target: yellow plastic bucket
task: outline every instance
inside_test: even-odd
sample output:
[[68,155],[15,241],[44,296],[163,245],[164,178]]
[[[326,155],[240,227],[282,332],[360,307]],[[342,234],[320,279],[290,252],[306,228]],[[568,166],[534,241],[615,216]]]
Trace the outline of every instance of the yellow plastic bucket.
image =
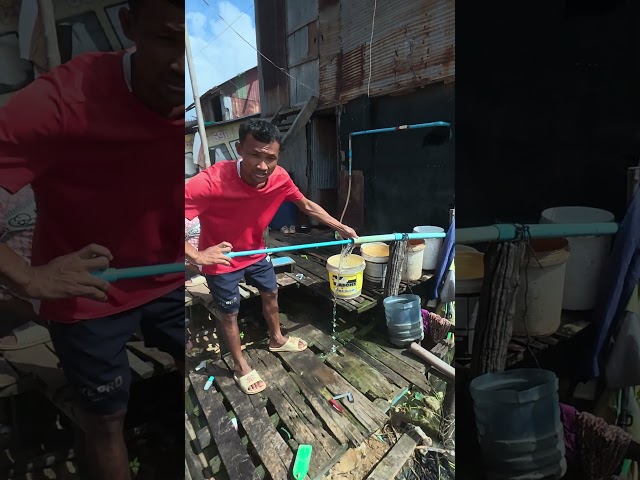
[[[335,255],[328,258],[326,266],[329,276],[329,280],[331,291],[337,298],[344,299],[350,299],[355,298],[361,295],[363,283],[363,273],[366,266],[366,262],[361,256],[352,254],[342,260],[342,271],[340,272],[340,267],[341,255]],[[339,273],[341,274],[338,280]]]

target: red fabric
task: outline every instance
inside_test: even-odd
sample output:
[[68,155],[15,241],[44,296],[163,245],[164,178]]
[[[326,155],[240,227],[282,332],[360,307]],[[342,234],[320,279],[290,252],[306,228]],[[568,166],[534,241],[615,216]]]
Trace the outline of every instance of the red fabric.
[[[285,170],[278,166],[268,179],[266,186],[261,189],[252,188],[241,179],[237,171],[237,161],[223,161],[215,164],[195,176],[185,187],[185,217],[189,220],[199,216],[201,229],[199,243],[200,251],[225,241],[232,243],[234,251],[244,251],[264,248],[263,233],[271,222],[283,201],[296,201],[304,198]],[[222,274],[243,269],[265,258],[265,254],[233,258],[231,267],[220,265],[203,266],[202,271],[206,274]]]
[[[31,182],[37,205],[37,219],[33,242],[32,265],[42,265],[59,256],[73,252],[90,243],[101,244],[110,249],[114,257],[112,267],[118,268],[184,261],[183,232],[183,150],[184,120],[172,121],[157,115],[143,105],[127,88],[123,67],[123,52],[113,53],[95,53],[79,56],[37,80],[14,96],[0,112],[0,186],[14,193]],[[160,297],[183,284],[184,274],[114,282],[109,290],[107,303],[78,298],[42,302],[41,317],[64,323],[105,316],[129,310]]]

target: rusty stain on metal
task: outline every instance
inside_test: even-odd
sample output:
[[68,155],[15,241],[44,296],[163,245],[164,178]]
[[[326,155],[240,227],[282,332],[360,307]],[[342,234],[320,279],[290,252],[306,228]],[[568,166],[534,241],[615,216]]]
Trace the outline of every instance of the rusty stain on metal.
[[[455,73],[455,4],[453,0],[429,0],[418,2],[390,1],[377,6],[372,55],[371,95],[391,94],[394,90],[422,86],[429,83],[449,80]],[[319,1],[320,74],[321,104],[337,100],[344,102],[366,93],[369,76],[369,47],[372,10],[370,2],[366,0],[352,0],[339,2]]]

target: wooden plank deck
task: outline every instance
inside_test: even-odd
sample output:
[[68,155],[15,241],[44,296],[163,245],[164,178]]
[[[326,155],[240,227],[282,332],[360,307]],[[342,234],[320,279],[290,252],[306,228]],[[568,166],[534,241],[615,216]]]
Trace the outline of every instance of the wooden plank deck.
[[[286,330],[305,337],[311,347],[300,353],[272,353],[263,345],[253,345],[245,350],[246,357],[268,385],[262,394],[248,396],[242,393],[231,377],[232,362],[227,354],[219,360],[208,362],[206,370],[191,374],[187,396],[192,399],[195,410],[188,413],[216,478],[246,478],[233,476],[239,461],[248,454],[260,478],[282,478],[283,469],[290,473],[298,444],[309,444],[314,446],[309,479],[319,479],[338,461],[349,447],[357,447],[389,421],[388,411],[393,399],[407,387],[430,394],[433,390],[427,379],[428,369],[405,349],[396,348],[381,340],[355,328],[342,332],[337,338],[337,352],[331,353],[333,341],[330,335],[306,319],[298,321],[296,316],[280,321]],[[329,404],[331,397],[348,392],[354,395],[354,403],[340,400],[344,414],[337,413]],[[202,389],[208,376],[214,376],[214,385],[207,392]],[[207,421],[212,414],[211,402],[216,404],[217,424]],[[237,429],[232,424],[230,418],[235,418]],[[254,475],[251,469],[243,475]]]

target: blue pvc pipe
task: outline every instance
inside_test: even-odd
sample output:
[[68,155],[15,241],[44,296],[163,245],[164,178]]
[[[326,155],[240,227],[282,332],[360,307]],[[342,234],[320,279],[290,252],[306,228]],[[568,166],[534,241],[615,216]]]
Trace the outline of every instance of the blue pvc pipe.
[[[360,237],[356,239],[350,239],[280,247],[236,252],[231,252],[225,255],[231,258],[261,254],[266,254],[325,247],[330,246],[337,246],[351,244],[359,245],[365,243],[393,241],[398,241],[402,240],[405,234],[399,233],[378,235]],[[120,280],[162,275],[176,273],[185,273],[185,263],[174,263],[172,264],[163,264],[148,266],[116,269],[110,268],[103,271],[94,272],[93,275],[106,281],[113,282]],[[411,240],[435,238],[443,238],[447,235],[444,233],[411,233],[407,235],[407,240]]]
[[[325,247],[330,246],[338,246],[352,243],[358,245],[366,243],[398,241],[402,240],[405,234],[399,233],[392,234],[365,236],[355,239],[339,240],[307,244],[295,245],[237,252],[231,252],[225,255],[231,258],[253,255],[277,253],[297,250],[301,250]],[[447,235],[444,233],[411,233],[407,235],[407,240],[420,240],[434,238],[443,238]]]
[[405,125],[360,131],[352,132],[349,134],[348,157],[348,168],[349,176],[352,176],[352,137],[379,133],[386,133],[405,130],[440,127],[445,127],[450,128],[451,124],[448,122],[437,121],[439,122],[421,123],[419,124]]
[[579,223],[557,224],[530,224],[526,225],[508,224],[499,224],[488,226],[456,229],[455,233],[456,237],[456,244],[471,244],[475,243],[509,241],[516,240],[523,228],[528,230],[527,236],[534,238],[572,237],[587,236],[604,236],[617,234],[618,228],[618,224],[614,222],[605,222],[603,223]]
[[161,264],[141,267],[123,268],[118,269],[112,268],[97,272],[94,272],[93,275],[106,281],[111,282],[126,279],[130,279],[169,274],[176,273],[184,273],[186,267],[184,263],[175,263],[171,264]]

